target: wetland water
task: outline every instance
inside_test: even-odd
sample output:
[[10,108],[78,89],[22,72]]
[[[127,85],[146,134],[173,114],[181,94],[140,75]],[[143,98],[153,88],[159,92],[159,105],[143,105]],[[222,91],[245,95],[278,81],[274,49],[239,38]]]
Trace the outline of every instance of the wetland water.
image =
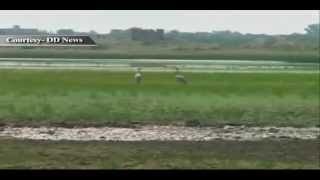
[[290,63],[283,61],[245,60],[186,60],[164,59],[75,59],[53,58],[0,58],[0,68],[5,69],[16,68],[29,69],[27,68],[36,69],[94,69],[92,70],[101,69],[120,71],[129,71],[136,67],[142,67],[144,71],[173,71],[176,66],[180,67],[182,71],[199,72],[225,71],[229,72],[244,71],[242,72],[251,71],[268,71],[275,72],[273,71],[288,72],[317,72],[318,70],[319,64],[315,63]]

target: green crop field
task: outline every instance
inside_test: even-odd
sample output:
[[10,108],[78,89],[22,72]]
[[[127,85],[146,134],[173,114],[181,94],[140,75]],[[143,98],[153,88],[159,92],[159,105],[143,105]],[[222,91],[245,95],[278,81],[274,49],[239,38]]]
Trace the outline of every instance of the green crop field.
[[0,70],[0,124],[31,125],[37,126],[41,125],[100,126],[104,125],[117,126],[129,126],[150,124],[165,125],[210,126],[219,126],[229,124],[239,125],[258,126],[272,125],[277,126],[289,126],[306,127],[319,125],[319,73],[189,73],[184,73],[189,83],[185,85],[176,83],[173,72],[145,72],[143,83],[139,85],[135,84],[133,78],[134,72],[120,72],[77,70],[20,70]]

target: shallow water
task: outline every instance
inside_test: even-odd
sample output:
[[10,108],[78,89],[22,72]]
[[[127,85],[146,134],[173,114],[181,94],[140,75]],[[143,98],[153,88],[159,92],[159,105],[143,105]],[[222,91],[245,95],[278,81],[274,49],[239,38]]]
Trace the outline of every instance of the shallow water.
[[87,69],[96,70],[101,69],[115,71],[133,71],[136,66],[143,67],[143,71],[149,71],[160,72],[173,71],[175,66],[179,66],[182,71],[189,72],[258,72],[317,72],[318,63],[290,63],[282,61],[246,60],[188,60],[166,59],[75,59],[53,58],[0,58],[0,68],[3,69]]

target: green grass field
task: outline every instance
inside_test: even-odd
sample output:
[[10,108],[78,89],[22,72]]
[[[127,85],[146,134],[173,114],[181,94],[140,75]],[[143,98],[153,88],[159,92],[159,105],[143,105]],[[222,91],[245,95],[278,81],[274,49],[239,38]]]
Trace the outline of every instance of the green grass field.
[[123,126],[144,125],[142,124],[204,126],[217,126],[229,124],[239,125],[258,126],[272,125],[277,126],[289,126],[306,127],[319,125],[319,73],[306,74],[278,73],[184,73],[189,81],[188,85],[176,84],[174,74],[169,72],[163,73],[149,72],[144,74],[144,82],[140,85],[135,84],[133,80],[133,72],[119,72],[71,70],[0,70],[0,124],[29,125],[63,125],[98,126],[102,125]]
[[58,141],[60,142],[18,140],[2,139],[0,146],[0,168],[3,169],[319,169],[319,160],[318,144],[315,140],[301,141],[297,140],[285,141],[269,141],[247,142],[225,141],[201,142],[78,142]]

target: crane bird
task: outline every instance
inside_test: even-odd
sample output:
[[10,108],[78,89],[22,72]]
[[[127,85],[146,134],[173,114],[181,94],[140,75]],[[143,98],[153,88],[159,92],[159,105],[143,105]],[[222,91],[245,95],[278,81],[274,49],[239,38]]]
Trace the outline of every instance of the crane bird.
[[179,71],[178,67],[176,67],[176,73],[175,77],[177,82],[180,83],[187,84],[187,81],[184,75],[180,74]]
[[142,79],[141,69],[139,68],[137,68],[137,71],[134,76],[136,83],[139,84],[141,83]]

